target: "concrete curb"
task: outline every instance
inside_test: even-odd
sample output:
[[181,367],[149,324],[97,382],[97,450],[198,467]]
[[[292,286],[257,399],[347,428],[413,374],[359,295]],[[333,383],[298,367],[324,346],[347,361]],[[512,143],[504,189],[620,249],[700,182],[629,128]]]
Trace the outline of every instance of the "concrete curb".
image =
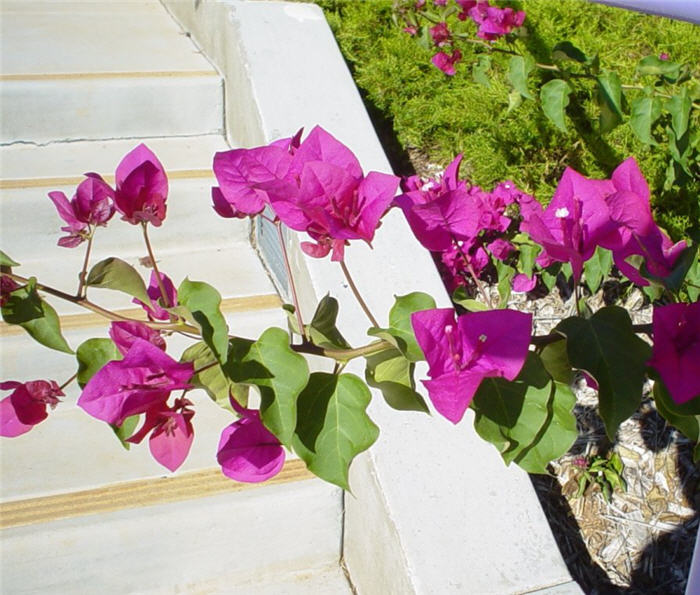
[[[440,417],[390,410],[378,393],[369,410],[383,433],[370,451],[356,460],[351,471],[352,494],[345,495],[344,557],[355,587],[360,594],[413,593],[579,593],[566,568],[527,475],[518,468],[506,468],[494,448],[481,440],[470,426],[471,416],[456,427]],[[315,5],[279,2],[161,0],[221,71],[226,83],[227,133],[243,146],[255,146],[295,132],[299,127],[320,124],[354,151],[366,170],[391,171],[358,92],[320,9]],[[419,290],[431,293],[443,307],[450,303],[428,253],[417,244],[400,213],[393,211],[385,219],[372,249],[358,245],[347,249],[347,264],[371,309],[385,317],[396,296]],[[337,266],[329,261],[305,258],[292,237],[288,248],[305,284],[302,309],[310,314],[318,297],[329,292],[340,301],[340,326],[353,344],[365,342],[367,323]],[[360,362],[348,370],[363,376]],[[425,378],[425,367],[418,369],[417,378]]]

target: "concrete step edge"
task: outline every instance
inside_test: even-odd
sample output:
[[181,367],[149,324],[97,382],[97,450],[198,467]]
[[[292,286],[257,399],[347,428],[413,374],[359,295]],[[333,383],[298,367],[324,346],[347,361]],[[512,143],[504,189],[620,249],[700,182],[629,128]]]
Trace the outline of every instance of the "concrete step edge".
[[0,529],[44,523],[62,519],[99,514],[160,504],[190,500],[226,493],[255,489],[267,486],[291,483],[308,480],[315,477],[300,459],[287,460],[280,474],[263,483],[254,484],[237,482],[226,477],[216,468],[186,473],[177,476],[131,481],[99,488],[0,503]]

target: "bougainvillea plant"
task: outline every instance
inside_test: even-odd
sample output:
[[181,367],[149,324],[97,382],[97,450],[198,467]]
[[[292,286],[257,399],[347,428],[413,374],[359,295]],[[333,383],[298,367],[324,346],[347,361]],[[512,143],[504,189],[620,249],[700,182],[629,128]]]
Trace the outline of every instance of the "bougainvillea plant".
[[[337,261],[370,322],[367,345],[351,347],[336,326],[338,303],[331,295],[322,298],[311,321],[302,319],[292,275],[288,277],[294,304],[287,305],[289,329],[268,328],[256,340],[232,335],[221,311],[221,295],[209,284],[185,278],[177,286],[158,266],[148,235],[149,226],[165,224],[169,180],[157,156],[140,144],[117,165],[115,189],[95,174],[88,174],[70,201],[60,192],[49,193],[68,234],[57,241],[60,247],[74,249],[85,243],[85,260],[74,295],[15,272],[20,265],[1,251],[2,316],[6,323],[19,325],[44,346],[76,355],[76,368],[68,380],[2,381],[0,389],[12,392],[0,402],[0,432],[5,437],[19,436],[46,419],[73,380],[80,384],[79,408],[111,426],[125,446],[147,440],[154,459],[173,472],[188,456],[195,434],[197,406],[186,394],[200,388],[234,417],[223,429],[215,457],[227,477],[244,482],[266,481],[282,469],[286,451],[294,450],[314,474],[347,489],[351,459],[371,446],[380,432],[366,412],[374,387],[395,410],[430,411],[413,379],[416,361],[428,360],[428,377],[421,379],[435,411],[457,424],[471,406],[478,434],[495,445],[507,463],[515,462],[529,472],[545,472],[548,462],[567,451],[577,436],[571,385],[575,373],[581,371],[599,391],[600,412],[610,438],[639,405],[646,376],[653,377],[658,411],[696,442],[700,433],[700,314],[697,245],[689,241],[673,244],[651,218],[648,188],[632,157],[620,165],[609,180],[592,180],[568,169],[547,209],[506,181],[489,193],[459,178],[459,156],[436,180],[404,179],[378,172],[364,173],[352,151],[318,126],[304,138],[302,133],[261,147],[216,153],[213,167],[219,186],[212,189],[214,211],[224,217],[260,217],[310,236],[300,247],[310,257]],[[343,258],[354,240],[372,241],[383,216],[392,208],[401,208],[419,242],[435,254],[460,309],[437,308],[434,298],[420,291],[397,297],[382,329],[358,292]],[[549,335],[532,336],[532,315],[505,308],[507,298],[492,304],[487,284],[494,274],[506,298],[512,288],[525,291],[558,277],[566,266],[580,312],[561,321]],[[135,269],[115,256],[90,266],[91,248],[102,225],[118,225],[112,214],[119,213],[125,223],[141,227],[152,270],[148,286]],[[634,326],[626,309],[611,304],[594,312],[585,304],[586,292],[595,292],[614,264],[630,284],[655,288],[653,324]],[[74,349],[62,335],[59,317],[44,296],[67,300],[106,317],[109,337],[90,338]],[[126,292],[143,308],[143,317],[129,317],[96,304],[87,295],[93,286]],[[335,372],[310,372],[305,354],[330,358]],[[174,333],[193,341],[181,355],[168,352],[167,338]],[[360,357],[366,361],[365,379],[344,371],[345,363]],[[259,407],[248,398],[252,387],[259,395]]]

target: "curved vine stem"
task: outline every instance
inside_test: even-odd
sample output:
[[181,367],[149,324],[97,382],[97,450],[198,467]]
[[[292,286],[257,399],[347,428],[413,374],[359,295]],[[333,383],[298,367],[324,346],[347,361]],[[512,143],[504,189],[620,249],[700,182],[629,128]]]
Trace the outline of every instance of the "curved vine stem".
[[[118,321],[135,322],[140,323],[157,330],[170,331],[184,331],[193,333],[200,335],[200,329],[186,323],[162,322],[147,321],[122,315],[104,308],[94,303],[83,297],[78,297],[67,293],[52,287],[36,282],[36,289],[53,296],[75,304],[100,315],[109,320]],[[20,283],[28,283],[30,279],[8,272],[3,272],[2,275],[7,276]]]
[[295,314],[300,333],[305,344],[309,341],[303,321],[299,304],[298,296],[289,260],[281,225],[281,221],[276,218],[273,222],[277,230],[278,238],[282,252],[286,275],[289,282],[290,289],[295,310]]
[[148,235],[147,228],[148,223],[144,221],[142,224],[143,235],[151,265],[155,274],[160,293],[163,301],[163,307],[168,308],[174,304],[170,304],[160,273],[158,269],[157,264]]
[[83,265],[80,273],[79,274],[79,283],[76,296],[80,298],[85,298],[87,273],[95,229],[93,227],[89,233]]
[[355,297],[371,324],[375,327],[379,327],[379,324],[369,309],[366,303],[360,294],[358,289],[353,280],[348,269],[343,260],[342,259],[339,263],[346,279]]

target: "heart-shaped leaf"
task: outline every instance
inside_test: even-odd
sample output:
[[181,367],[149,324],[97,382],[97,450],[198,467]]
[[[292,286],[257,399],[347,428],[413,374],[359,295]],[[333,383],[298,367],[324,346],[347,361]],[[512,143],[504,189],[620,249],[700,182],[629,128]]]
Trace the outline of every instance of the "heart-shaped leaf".
[[371,399],[371,395],[367,387],[361,379],[350,374],[335,375],[326,373],[313,373],[298,400],[299,416],[293,442],[294,449],[310,470],[321,478],[348,490],[348,472],[350,463],[356,455],[370,447],[376,440],[380,431],[366,414],[366,409]]

